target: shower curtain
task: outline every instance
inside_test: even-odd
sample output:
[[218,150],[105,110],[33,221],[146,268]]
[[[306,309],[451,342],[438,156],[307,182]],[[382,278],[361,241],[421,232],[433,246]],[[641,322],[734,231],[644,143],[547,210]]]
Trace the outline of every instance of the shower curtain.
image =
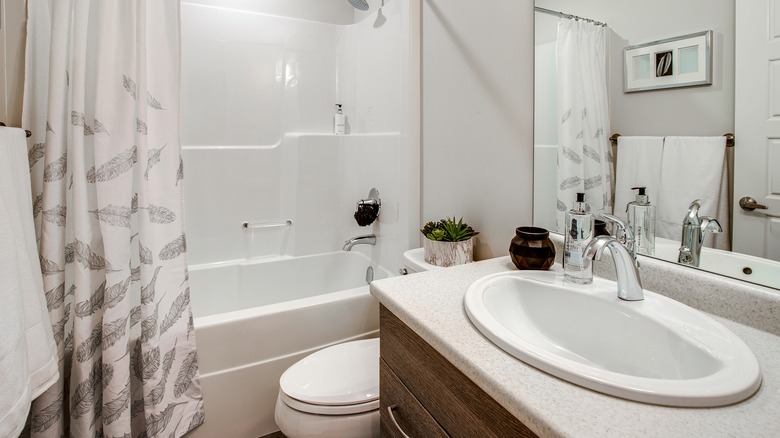
[[28,18],[23,123],[32,133],[29,155],[37,234],[47,304],[59,353],[60,381],[34,402],[27,433],[35,437],[179,437],[204,422],[204,414],[190,304],[183,227],[183,174],[179,133],[179,0],[28,0]]
[[613,157],[609,137],[610,127],[609,123],[606,45],[608,28],[582,21],[561,18],[558,26],[557,45],[557,75],[559,127],[557,191],[557,223],[559,231],[564,231],[564,212],[571,208],[577,192],[584,192],[593,213],[612,213],[614,181],[613,174]]

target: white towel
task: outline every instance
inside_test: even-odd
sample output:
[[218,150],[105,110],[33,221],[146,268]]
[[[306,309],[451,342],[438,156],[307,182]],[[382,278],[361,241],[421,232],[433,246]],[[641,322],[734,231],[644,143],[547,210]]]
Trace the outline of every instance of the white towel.
[[729,213],[730,203],[728,189],[728,174],[726,158],[726,139],[722,136],[715,137],[666,137],[663,152],[661,182],[656,224],[656,236],[680,241],[682,223],[691,202],[697,199],[702,200],[698,215],[715,217],[722,226],[723,232],[711,235],[704,241],[704,245],[730,251],[729,228]]
[[0,128],[0,437],[16,437],[21,431],[27,418],[31,401],[58,380],[58,365],[57,350],[47,309],[36,243],[32,211],[32,201],[27,158],[27,150],[24,131],[16,128]]
[[636,191],[631,187],[644,186],[651,204],[657,205],[661,174],[662,153],[664,146],[664,137],[618,136],[614,215],[626,220],[626,207],[628,203],[635,200]]

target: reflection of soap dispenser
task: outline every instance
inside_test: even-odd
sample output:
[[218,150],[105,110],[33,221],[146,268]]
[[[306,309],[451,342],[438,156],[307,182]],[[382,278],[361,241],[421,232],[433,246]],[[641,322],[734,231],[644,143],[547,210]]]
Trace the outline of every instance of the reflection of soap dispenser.
[[577,193],[577,199],[573,204],[573,208],[565,213],[564,252],[564,280],[579,284],[589,284],[593,282],[592,264],[590,260],[583,257],[584,249],[592,239],[593,227],[593,218],[589,206],[584,200],[584,193]]
[[632,190],[638,190],[635,201],[628,203],[626,208],[627,216],[627,224],[634,236],[634,254],[654,255],[655,237],[655,206],[650,204],[649,199],[645,192],[646,187],[633,187]]
[[334,117],[334,133],[337,135],[345,135],[345,121],[346,117],[342,112],[342,104],[335,104],[337,111]]

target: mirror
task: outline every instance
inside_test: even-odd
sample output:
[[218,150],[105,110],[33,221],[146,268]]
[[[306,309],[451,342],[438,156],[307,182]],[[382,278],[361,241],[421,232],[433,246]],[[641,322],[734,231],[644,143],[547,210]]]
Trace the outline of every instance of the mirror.
[[[623,0],[535,0],[536,7],[582,17],[607,24],[608,37],[606,63],[609,112],[609,136],[614,133],[633,136],[718,136],[735,131],[735,0],[691,0],[684,2],[673,0],[658,0],[651,2],[627,2]],[[558,89],[556,81],[556,41],[558,16],[546,13],[535,12],[535,55],[534,225],[556,231],[557,187],[558,117],[557,113]],[[627,93],[623,92],[623,51],[626,47],[693,33],[706,30],[713,30],[712,59],[713,85]],[[780,289],[780,263],[740,254],[735,251],[715,263],[702,263],[701,268],[720,274]],[[655,257],[676,263],[680,241],[670,240],[658,246]],[[727,148],[728,174],[733,175],[733,148]],[[742,215],[730,208],[731,202],[724,213],[729,224],[733,215]],[[616,146],[612,144],[611,153],[620,154]],[[763,279],[757,272],[769,270]],[[738,132],[734,148],[740,147]],[[626,208],[624,204],[615,207],[615,211]],[[728,192],[733,193],[733,185],[729,185]],[[680,214],[680,228],[684,215]]]

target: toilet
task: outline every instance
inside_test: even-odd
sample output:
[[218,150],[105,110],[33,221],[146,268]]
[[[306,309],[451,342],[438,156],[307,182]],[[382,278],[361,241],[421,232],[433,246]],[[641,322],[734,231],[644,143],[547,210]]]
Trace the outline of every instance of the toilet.
[[417,248],[406,251],[403,255],[404,267],[406,270],[407,274],[443,269],[444,267],[433,265],[424,261],[424,248]]
[[[286,370],[280,378],[280,388],[275,407],[275,420],[282,433],[289,438],[324,437],[355,438],[380,437],[379,390],[379,338],[342,343],[320,350],[299,361]],[[423,248],[404,252],[404,263],[407,274],[441,268],[424,262]]]
[[336,437],[355,438],[380,436],[379,402],[379,338],[347,342],[323,349],[308,356],[293,365],[285,371],[280,379],[280,389],[275,408],[275,422],[287,438],[322,437]]

